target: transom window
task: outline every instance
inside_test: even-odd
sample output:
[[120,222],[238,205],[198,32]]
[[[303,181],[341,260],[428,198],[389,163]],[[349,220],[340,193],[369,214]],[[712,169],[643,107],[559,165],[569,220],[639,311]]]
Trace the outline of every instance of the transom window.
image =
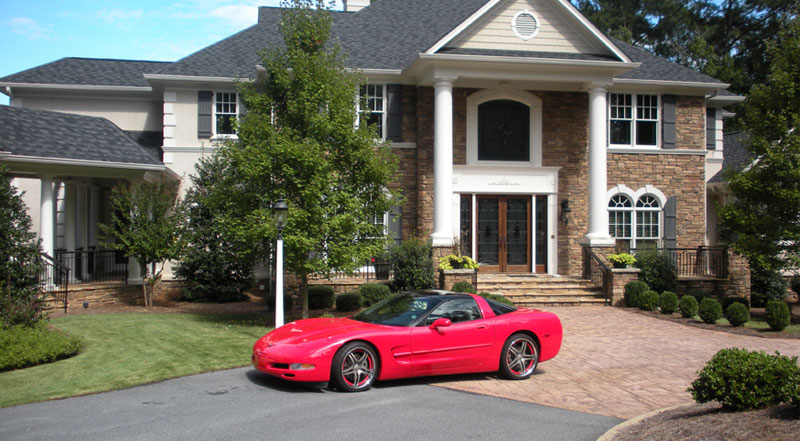
[[609,140],[611,145],[641,146],[654,147],[658,145],[659,129],[659,99],[657,95],[624,94],[613,93],[609,95]]
[[366,101],[367,109],[360,109],[360,112],[365,115],[369,125],[375,125],[380,139],[385,139],[386,115],[385,102],[386,104],[386,89],[384,84],[368,84],[360,88],[359,103]]
[[530,107],[518,101],[500,99],[484,102],[478,106],[478,160],[499,161],[530,161]]
[[235,123],[238,113],[238,93],[218,92],[215,95],[215,135],[232,135],[236,134],[235,127]]
[[647,194],[643,195],[636,201],[635,206],[630,198],[624,194],[616,194],[610,198],[608,207],[609,215],[609,234],[616,239],[616,248],[620,251],[628,251],[632,248],[658,247],[661,236],[661,219],[662,207],[657,197]]

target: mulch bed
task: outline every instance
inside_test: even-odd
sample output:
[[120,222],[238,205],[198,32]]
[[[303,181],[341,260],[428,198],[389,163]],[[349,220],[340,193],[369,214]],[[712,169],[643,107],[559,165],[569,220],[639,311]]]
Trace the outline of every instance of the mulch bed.
[[630,426],[624,428],[612,438],[612,441],[679,440],[711,440],[729,441],[733,440],[764,441],[796,441],[800,435],[800,410],[789,405],[778,405],[766,409],[742,412],[725,412],[717,403],[708,403],[683,406],[654,415]]
[[[776,332],[770,329],[755,329],[744,327],[736,327],[725,324],[708,324],[696,319],[690,319],[684,318],[679,314],[666,315],[655,311],[646,311],[635,308],[625,308],[626,310],[659,319],[673,322],[704,329],[765,338],[786,339],[800,339],[800,334],[789,334],[782,332]],[[751,308],[751,318],[763,320],[765,316],[764,308]],[[800,323],[800,308],[794,306],[792,310],[791,324],[796,324]]]

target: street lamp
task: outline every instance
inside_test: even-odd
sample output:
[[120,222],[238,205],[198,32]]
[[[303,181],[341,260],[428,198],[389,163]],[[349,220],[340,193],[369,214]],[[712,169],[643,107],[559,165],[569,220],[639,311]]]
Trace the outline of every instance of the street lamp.
[[284,322],[283,299],[283,238],[282,234],[285,226],[288,213],[288,207],[282,197],[272,206],[274,219],[277,227],[276,260],[275,281],[276,285],[275,294],[275,329],[283,326]]

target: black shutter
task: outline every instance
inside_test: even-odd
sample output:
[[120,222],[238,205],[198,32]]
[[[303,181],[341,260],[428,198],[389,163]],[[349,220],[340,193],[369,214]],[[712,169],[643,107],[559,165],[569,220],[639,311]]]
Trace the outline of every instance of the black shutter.
[[706,112],[706,144],[707,150],[716,150],[716,115],[717,109],[713,108],[708,108]]
[[662,147],[665,149],[676,149],[676,131],[675,127],[676,123],[676,96],[672,95],[663,95],[662,98],[663,107],[662,118]]
[[668,198],[664,208],[664,248],[677,248],[677,227],[676,223],[677,219],[677,196]]
[[400,84],[389,84],[386,86],[387,90],[387,102],[386,106],[387,112],[387,128],[386,139],[395,142],[402,142],[402,108],[403,86]]
[[246,116],[247,112],[247,108],[244,99],[241,95],[242,94],[237,94],[239,107],[238,110],[238,114],[242,117]]
[[395,244],[398,245],[402,242],[402,206],[395,206],[390,210],[389,215],[389,232],[390,238],[394,240]]
[[198,91],[198,138],[210,138],[212,134],[212,110],[213,92],[209,91]]

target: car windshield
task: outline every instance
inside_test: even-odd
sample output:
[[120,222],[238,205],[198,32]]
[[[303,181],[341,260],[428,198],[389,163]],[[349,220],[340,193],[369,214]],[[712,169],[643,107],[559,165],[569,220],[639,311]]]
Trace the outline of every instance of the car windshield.
[[426,314],[446,298],[441,295],[422,295],[410,293],[406,293],[391,297],[376,304],[353,316],[352,318],[359,321],[383,325],[407,327],[412,325],[421,317]]

